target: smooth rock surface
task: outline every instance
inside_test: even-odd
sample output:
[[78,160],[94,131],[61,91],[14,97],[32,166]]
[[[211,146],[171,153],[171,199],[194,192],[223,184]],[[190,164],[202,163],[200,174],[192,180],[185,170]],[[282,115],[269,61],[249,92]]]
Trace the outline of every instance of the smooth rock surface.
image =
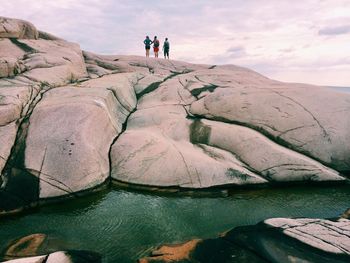
[[349,96],[334,92],[328,89],[304,84],[291,84],[279,82],[260,77],[256,77],[250,71],[240,72],[240,79],[231,78],[236,72],[221,71],[215,68],[214,73],[210,73],[205,76],[192,73],[206,85],[212,84],[217,86],[213,92],[208,94],[191,105],[190,112],[193,114],[216,120],[235,123],[250,127],[262,132],[280,143],[320,161],[338,170],[348,171],[350,166],[349,157],[349,148],[347,144],[350,134],[343,129],[350,126],[350,120],[344,116],[350,112]]
[[30,39],[37,39],[39,35],[38,31],[37,30],[34,25],[29,22],[17,19],[2,17],[0,17],[0,38],[9,38]]
[[103,183],[109,177],[109,161],[108,156],[110,145],[115,137],[121,130],[121,124],[117,122],[119,113],[116,107],[118,102],[111,91],[103,89],[66,87],[49,90],[35,108],[29,120],[30,124],[26,140],[25,157],[25,169],[40,179],[40,198],[56,197],[95,187]]
[[238,159],[269,181],[281,182],[292,181],[330,181],[343,180],[339,173],[320,164],[310,158],[279,145],[257,132],[251,129],[237,125],[205,120],[204,120],[200,123],[196,125],[200,126],[193,128],[197,130],[207,130],[208,136],[203,135],[198,142],[202,142],[214,147],[225,150],[237,155]]
[[261,183],[265,183],[266,181],[248,170],[244,165],[231,154],[224,151],[206,146],[196,146],[189,142],[190,120],[186,120],[186,111],[180,106],[170,106],[139,110],[129,118],[127,131],[120,136],[117,143],[112,148],[111,156],[112,162],[112,178],[125,182],[143,185],[168,186],[177,186],[187,188],[205,188],[217,185],[251,183],[249,184]]

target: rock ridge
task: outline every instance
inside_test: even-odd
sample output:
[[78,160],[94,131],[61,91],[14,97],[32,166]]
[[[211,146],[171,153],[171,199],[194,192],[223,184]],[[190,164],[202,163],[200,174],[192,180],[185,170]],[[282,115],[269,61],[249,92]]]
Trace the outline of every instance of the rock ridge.
[[40,202],[70,196],[74,197],[97,188],[111,181],[126,183],[132,186],[195,189],[238,186],[325,182],[348,183],[347,175],[350,171],[349,129],[350,97],[327,88],[303,84],[284,83],[272,80],[248,69],[232,65],[199,65],[183,62],[134,56],[100,55],[81,50],[78,44],[72,43],[38,30],[31,23],[16,19],[0,17],[0,214],[33,206]]

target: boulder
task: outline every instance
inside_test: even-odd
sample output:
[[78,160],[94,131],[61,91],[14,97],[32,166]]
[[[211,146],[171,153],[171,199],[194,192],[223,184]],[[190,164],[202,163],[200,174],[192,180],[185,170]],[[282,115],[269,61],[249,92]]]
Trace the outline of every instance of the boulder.
[[42,39],[32,38],[27,39],[19,38],[0,38],[0,78],[12,78],[17,76],[21,79],[25,78],[30,81],[40,83],[46,83],[55,86],[60,86],[77,81],[88,76],[83,56],[81,51],[79,45],[51,37],[41,38]]
[[29,22],[17,19],[2,17],[0,17],[0,38],[6,38],[27,39],[38,39],[39,34],[37,30],[34,25]]
[[117,109],[118,102],[112,91],[103,89],[69,87],[69,86],[50,90],[46,92],[43,98],[35,108],[29,120],[30,124],[26,140],[24,165],[26,170],[37,177],[40,182],[40,198],[46,198],[67,195],[72,195],[76,192],[96,187],[106,181],[109,176],[109,148],[114,139],[121,130],[122,123],[117,121],[127,117],[119,118],[120,113]]
[[203,188],[222,185],[234,185],[266,183],[267,181],[248,170],[247,167],[231,154],[225,151],[215,148],[203,145],[194,145],[189,141],[191,121],[186,119],[186,112],[182,106],[176,105],[176,106],[153,107],[146,109],[137,111],[129,117],[127,131],[120,136],[117,141],[112,147],[111,154],[112,169],[111,174],[112,178],[116,180],[133,184],[164,187]]
[[238,125],[206,120],[194,122],[192,129],[192,141],[195,143],[201,143],[227,151],[234,155],[251,169],[269,181],[274,182],[313,181],[329,181],[346,180],[336,171],[328,168],[308,157],[277,144],[261,134],[252,129]]
[[14,42],[14,40],[6,39],[1,39],[0,37],[0,78],[11,77],[12,77],[25,71],[25,67],[22,60],[21,60],[25,54],[25,53],[26,52],[12,42]]
[[196,77],[207,85],[216,85],[215,90],[199,99],[190,105],[190,112],[194,115],[215,120],[229,122],[249,127],[263,133],[275,141],[337,170],[346,172],[350,169],[349,150],[346,143],[350,138],[350,134],[346,131],[350,126],[350,121],[346,116],[350,110],[350,97],[325,88],[302,84],[293,84],[283,83],[256,76],[249,71],[244,72],[240,71],[240,78],[235,78],[235,72],[222,71],[216,69],[204,76],[203,72],[199,75],[193,73],[192,81],[197,82]]
[[61,86],[69,83],[73,83],[80,79],[87,77],[87,73],[82,52],[78,44],[57,40],[38,40],[22,40],[19,42],[35,50],[32,52],[28,52],[24,58],[23,62],[27,71],[22,74],[25,77],[36,82],[46,83],[52,86]]
[[[79,83],[76,87],[92,88],[103,89],[107,90],[112,91],[117,100],[122,108],[118,109],[118,112],[125,112],[125,109],[129,113],[135,109],[137,102],[136,94],[135,93],[134,86],[137,82],[137,73],[121,73],[119,74],[115,74],[107,75],[97,79],[93,79]],[[121,125],[124,123],[125,119],[121,121]]]
[[297,262],[349,262],[350,258],[350,240],[349,231],[350,221],[346,219],[331,220],[321,219],[301,218],[297,219],[285,218],[272,218],[252,226],[237,227],[216,238],[201,240],[196,239],[182,244],[165,245],[153,251],[150,256],[139,260],[140,263],[171,262],[201,262],[205,263],[222,262],[288,262],[292,263]]

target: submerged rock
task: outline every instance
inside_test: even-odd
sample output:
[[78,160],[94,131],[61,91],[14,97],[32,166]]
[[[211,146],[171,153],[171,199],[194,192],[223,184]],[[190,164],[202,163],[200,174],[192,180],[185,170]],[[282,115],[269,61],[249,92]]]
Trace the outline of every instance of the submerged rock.
[[87,251],[73,250],[69,250],[71,251],[60,251],[56,252],[46,255],[33,257],[23,258],[6,261],[3,262],[12,263],[97,263],[101,262],[102,258],[98,253]]
[[60,250],[51,245],[50,241],[47,235],[39,233],[37,234],[33,234],[19,238],[10,243],[8,247],[0,259],[2,262],[21,263],[42,263],[46,262],[59,263],[88,263],[101,262],[101,256],[97,253],[89,251],[79,250],[55,251]]
[[46,234],[31,234],[33,235],[26,236],[12,242],[7,249],[5,253],[4,259],[14,259],[23,257],[27,257],[34,256],[38,255],[40,247],[41,247],[44,242],[46,238]]

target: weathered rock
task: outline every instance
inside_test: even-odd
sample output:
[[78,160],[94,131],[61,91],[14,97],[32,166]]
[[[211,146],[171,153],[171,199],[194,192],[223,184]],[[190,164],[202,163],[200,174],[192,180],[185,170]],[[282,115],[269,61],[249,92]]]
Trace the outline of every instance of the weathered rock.
[[167,246],[163,246],[153,251],[152,252],[152,256],[149,258],[140,259],[138,262],[140,263],[155,262],[161,261],[168,262],[175,262],[179,261],[190,260],[191,254],[196,247],[197,247],[199,242],[201,242],[202,241],[198,239],[194,239],[183,244],[170,246],[172,245]]
[[[39,34],[31,24],[23,21],[14,19],[0,18],[0,37],[5,37],[0,39],[0,77],[13,77],[23,73],[20,78],[26,78],[31,81],[40,83],[44,82],[53,86],[58,86],[77,81],[88,76],[83,56],[81,51],[79,45],[62,40],[42,33],[40,39],[37,38]],[[30,34],[35,30],[35,37]],[[4,79],[0,82],[4,83]]]
[[0,126],[0,175],[10,155],[11,151],[12,148],[15,142],[17,131],[18,126],[14,122],[5,126]]
[[350,109],[350,97],[324,88],[301,84],[288,84],[271,80],[251,70],[231,65],[221,66],[199,65],[182,62],[133,56],[101,55],[81,51],[79,45],[68,42],[44,32],[38,31],[29,23],[13,19],[0,19],[0,169],[1,173],[0,212],[34,204],[40,199],[69,195],[98,186],[111,177],[115,180],[147,186],[197,188],[238,185],[247,185],[317,181],[346,181],[345,177],[350,171],[350,148],[348,147],[350,123],[348,116]]
[[26,116],[27,112],[31,109],[31,105],[35,99],[39,91],[39,87],[32,86],[16,87],[12,87],[0,88],[0,175],[10,155],[12,147],[14,146],[19,124],[21,119]]
[[8,38],[29,39],[36,39],[38,38],[39,34],[37,30],[34,26],[34,25],[26,21],[10,18],[0,17],[0,38]]
[[272,218],[253,226],[237,227],[227,232],[220,237],[212,239],[202,240],[194,240],[178,245],[164,246],[152,252],[151,256],[139,260],[140,263],[165,262],[271,262],[348,262],[350,258],[350,253],[349,249],[350,241],[350,221],[346,219],[341,219],[333,221],[329,220],[304,218],[300,219],[278,218]]
[[[308,157],[286,148],[279,145],[257,132],[251,129],[237,125],[205,120],[194,123],[192,139],[194,143],[203,143],[221,149],[228,151],[237,156],[238,159],[269,181],[276,182],[311,181],[330,181],[345,180],[337,172],[324,166]],[[204,135],[201,131],[205,131]]]
[[111,174],[114,179],[125,182],[143,185],[167,186],[176,186],[188,188],[204,188],[221,185],[230,184],[247,184],[266,183],[266,180],[249,171],[244,165],[231,154],[219,149],[203,146],[196,146],[189,142],[189,128],[192,121],[185,119],[186,113],[182,106],[172,106],[156,107],[137,111],[129,118],[127,131],[120,136],[117,143],[113,146],[111,151],[112,169]]
[[346,219],[341,219],[337,221],[332,221],[328,220],[303,218],[297,219],[275,218],[263,221],[265,224],[282,230],[284,234],[320,250],[331,253],[348,255],[350,260],[350,220]]
[[49,254],[48,255],[32,257],[17,259],[6,261],[3,262],[14,263],[97,263],[101,262],[101,257],[102,256],[97,253],[88,251],[78,250],[71,250],[67,251],[60,251]]
[[[254,72],[238,67],[228,67],[224,69],[193,69],[194,71],[185,71],[178,75],[172,75],[151,85],[139,93],[138,110],[129,118],[126,133],[121,136],[112,148],[112,178],[120,181],[144,185],[192,187],[199,188],[235,184],[241,185],[271,182],[322,181],[342,181],[346,179],[336,171],[329,168],[311,158],[302,151],[292,151],[286,144],[278,145],[275,137],[265,131],[262,135],[256,126],[248,124],[242,126],[240,122],[225,123],[206,120],[192,122],[187,117],[193,114],[216,120],[216,112],[226,105],[230,107],[230,103],[222,95],[214,96],[221,91],[236,92],[236,90],[245,89],[245,85],[256,85],[265,84],[260,89],[259,96],[263,96],[274,90],[277,83],[283,88],[291,89],[290,85],[274,82]],[[210,111],[202,105],[207,97],[214,97],[217,101],[214,108]],[[274,115],[270,112],[266,118],[266,122],[275,122]],[[209,112],[201,112],[195,110],[201,107]],[[345,158],[348,149],[343,148],[343,154]],[[185,163],[182,166],[173,164]],[[322,93],[325,89],[317,89]],[[255,105],[258,112],[259,105]],[[238,180],[232,182],[233,177]],[[270,82],[272,87],[266,85]],[[347,125],[345,120],[342,125]]]
[[56,197],[69,194],[95,187],[103,183],[109,177],[109,162],[108,155],[110,146],[114,138],[121,130],[121,123],[117,121],[119,117],[117,109],[118,102],[112,91],[103,89],[67,87],[53,89],[47,92],[42,100],[35,108],[29,120],[30,124],[26,141],[25,156],[25,169],[40,179],[40,198]]
[[[135,95],[134,86],[137,82],[137,74],[133,73],[119,73],[121,74],[116,74],[104,76],[98,79],[94,79],[83,82],[76,85],[79,87],[104,89],[112,91],[122,108],[119,108],[117,112],[122,112],[126,110],[128,112],[127,115],[135,109],[137,102],[136,93]],[[124,123],[125,119],[121,121],[121,125]]]
[[350,134],[343,129],[350,126],[350,121],[346,116],[350,110],[350,102],[349,97],[325,88],[301,84],[289,84],[273,81],[262,77],[258,77],[249,71],[239,71],[239,78],[230,77],[236,72],[226,71],[221,72],[218,68],[211,73],[203,74],[192,73],[192,82],[197,78],[206,85],[212,84],[218,86],[213,92],[208,94],[191,105],[190,112],[195,115],[221,121],[231,122],[250,127],[262,132],[276,141],[310,157],[321,161],[339,171],[348,171],[350,167],[349,156],[349,148],[346,143],[349,139]]
[[39,34],[39,39],[52,40],[64,40],[60,38],[49,33],[42,31],[39,30],[38,32]]
[[83,57],[79,45],[72,43],[57,40],[53,41],[47,40],[21,40],[21,42],[30,47],[36,51],[29,54],[28,53],[23,61],[27,71],[22,75],[37,82],[44,82],[54,86],[60,86],[69,83],[73,83],[82,78],[88,77]]
[[26,52],[12,42],[14,42],[14,40],[6,39],[1,39],[0,37],[0,78],[7,77],[12,77],[26,70],[21,59],[24,55],[25,53]]

